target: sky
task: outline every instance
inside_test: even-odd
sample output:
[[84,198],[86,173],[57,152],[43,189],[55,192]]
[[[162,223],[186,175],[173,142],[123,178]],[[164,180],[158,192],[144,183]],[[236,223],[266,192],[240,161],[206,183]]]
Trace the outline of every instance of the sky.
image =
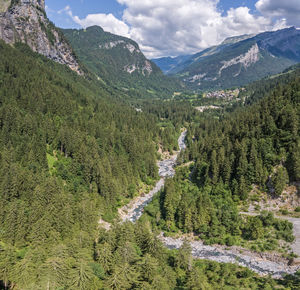
[[173,56],[190,54],[198,52],[208,47],[218,44],[228,37],[246,34],[255,34],[266,31],[276,30],[291,26],[300,27],[300,0],[46,0],[46,9],[48,16],[59,28],[84,28],[94,25],[99,25],[106,31],[133,39],[139,44],[142,50],[148,58],[153,58],[165,56]]

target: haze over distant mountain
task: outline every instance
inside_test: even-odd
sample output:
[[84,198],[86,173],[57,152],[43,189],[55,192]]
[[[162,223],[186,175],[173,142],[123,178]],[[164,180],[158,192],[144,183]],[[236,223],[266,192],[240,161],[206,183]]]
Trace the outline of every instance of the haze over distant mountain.
[[[153,59],[151,60],[155,63],[160,67],[163,72],[167,74],[169,73],[171,74],[175,72],[180,70],[180,68],[183,68],[192,63],[195,57],[197,57],[198,53],[194,55],[190,54],[191,55],[183,55],[175,57],[164,57]],[[222,48],[227,45],[231,44],[250,38],[254,36],[255,35],[241,35],[243,36],[230,37],[226,39],[218,46],[214,46],[209,48],[205,50],[204,51],[212,53],[215,53],[217,48],[220,49],[222,46]],[[202,53],[201,51],[200,54]]]
[[152,60],[155,64],[159,66],[161,70],[165,73],[169,73],[171,71],[175,68],[183,64],[189,59],[190,59],[191,55],[182,55],[184,56],[172,57],[164,57],[153,59]]
[[177,85],[166,76],[164,76],[158,65],[147,59],[141,51],[138,44],[132,40],[125,37],[120,36],[104,31],[100,26],[93,26],[86,29],[66,29],[62,30],[82,62],[94,73],[105,82],[128,89],[137,88],[148,91],[168,91],[173,92],[173,87]]
[[269,75],[278,73],[293,64],[300,62],[300,31],[293,27],[272,32],[261,33],[255,36],[245,36],[229,38],[219,45],[204,50],[192,56],[185,61],[180,63],[167,72],[168,74],[175,75],[186,84],[187,87],[194,89],[225,88],[242,85],[259,79]]

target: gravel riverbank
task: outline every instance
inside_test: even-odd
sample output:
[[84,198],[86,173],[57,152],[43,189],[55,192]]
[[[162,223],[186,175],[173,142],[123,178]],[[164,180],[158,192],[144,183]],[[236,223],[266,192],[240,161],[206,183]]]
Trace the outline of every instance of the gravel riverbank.
[[[222,263],[230,263],[237,264],[241,266],[246,267],[261,275],[270,275],[275,278],[280,278],[286,274],[292,274],[299,270],[300,266],[289,266],[288,261],[282,258],[278,255],[272,255],[263,253],[259,253],[253,252],[246,250],[241,251],[241,248],[233,247],[227,248],[223,246],[214,246],[204,245],[202,241],[191,241],[190,244],[192,248],[192,256],[196,259],[203,259],[210,260]],[[183,242],[183,238],[176,238],[164,237],[162,233],[159,237],[165,246],[170,249],[178,249],[182,246]]]
[[186,146],[184,142],[187,132],[188,131],[183,131],[180,136],[178,140],[178,144],[180,149],[180,151],[176,152],[171,158],[159,161],[158,163],[159,171],[159,175],[161,178],[156,184],[154,188],[147,194],[143,196],[140,196],[134,199],[127,205],[119,209],[119,216],[123,222],[128,221],[134,222],[140,218],[143,213],[144,207],[150,203],[153,198],[153,196],[163,188],[165,182],[165,178],[174,177],[175,175],[175,167],[177,158],[179,154],[181,150],[185,150]]

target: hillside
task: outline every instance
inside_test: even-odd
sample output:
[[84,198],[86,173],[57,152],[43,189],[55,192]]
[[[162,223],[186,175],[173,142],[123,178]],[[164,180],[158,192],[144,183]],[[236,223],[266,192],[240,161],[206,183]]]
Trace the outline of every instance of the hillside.
[[[285,220],[276,219],[271,212],[260,212],[260,208],[257,209],[258,214],[252,216],[240,213],[241,208],[248,209],[250,201],[258,201],[266,196],[276,204],[279,200],[284,203],[289,194],[281,198],[282,191],[290,184],[299,184],[300,176],[300,120],[299,116],[300,108],[300,67],[298,66],[289,72],[271,80],[265,80],[250,86],[245,91],[248,96],[249,103],[236,108],[233,112],[225,113],[218,118],[213,115],[205,114],[188,128],[187,147],[180,160],[190,165],[178,168],[174,179],[167,180],[164,189],[145,210],[146,214],[145,218],[158,228],[171,236],[194,233],[195,240],[200,239],[206,244],[218,244],[230,246],[234,245],[260,252],[265,251],[271,254],[288,253],[288,248],[294,240],[291,224]],[[296,213],[298,206],[296,201],[291,210]],[[291,259],[295,254],[289,253]]]
[[[1,226],[0,237],[0,280],[7,279],[15,283],[22,289],[34,289],[38,284],[36,274],[40,265],[46,266],[46,260],[58,250],[59,245],[68,251],[76,244],[80,247],[79,236],[84,237],[84,247],[93,242],[99,214],[109,217],[114,211],[119,201],[134,194],[141,182],[149,182],[157,176],[156,167],[156,153],[153,138],[159,133],[151,117],[137,112],[125,104],[115,95],[109,93],[96,82],[86,80],[62,66],[31,52],[29,48],[23,45],[13,48],[0,41],[0,165],[0,201],[1,207],[0,222]],[[22,275],[3,277],[3,262],[9,257],[10,261],[6,267],[12,267]],[[29,271],[29,264],[31,259],[35,260],[33,269]],[[21,257],[9,255],[17,255],[18,251],[23,252]],[[80,258],[80,250],[74,257]],[[74,267],[79,264],[74,260]],[[27,270],[19,270],[24,266]]]
[[17,42],[26,43],[32,50],[41,54],[55,61],[66,65],[74,71],[82,75],[84,71],[80,67],[77,59],[72,49],[60,31],[48,20],[45,10],[45,1],[31,0],[1,0],[0,5],[0,39],[3,39],[6,43],[13,44]]
[[[299,181],[300,168],[299,159],[299,66],[269,80],[245,88],[246,102],[236,102],[231,114],[224,110],[216,115],[197,112],[188,98],[178,92],[182,85],[163,75],[159,68],[144,56],[135,41],[108,33],[96,26],[83,30],[59,30],[47,19],[44,0],[0,0],[0,106],[0,290],[64,289],[68,290],[129,289],[206,289],[298,289],[300,272],[275,280],[284,273],[296,273],[285,269],[276,276],[260,276],[254,272],[255,268],[234,262],[242,255],[233,255],[210,247],[212,258],[223,254],[223,261],[194,260],[192,245],[185,241],[174,246],[162,242],[161,231],[188,236],[192,231],[208,244],[217,243],[250,247],[260,250],[278,250],[272,259],[284,260],[284,267],[292,256],[288,251],[289,244],[293,239],[291,224],[268,215],[240,218],[238,205],[246,203],[252,183],[265,190],[270,183],[276,195],[288,181]],[[224,46],[237,45],[237,38],[228,40]],[[263,45],[270,51],[271,39]],[[145,207],[156,192],[153,203]],[[256,258],[267,264],[258,253]]]
[[233,38],[226,40],[218,46],[212,47],[194,55],[167,73],[175,75],[184,82],[188,88],[201,90],[206,89],[228,88],[243,85],[270,75],[278,73],[290,66],[300,61],[300,31],[292,27],[287,29],[259,34],[253,37],[249,36],[244,36],[241,38]]
[[155,97],[163,95],[172,95],[174,91],[179,86],[176,82],[165,76],[161,71],[154,63],[147,59],[141,51],[137,43],[130,39],[106,32],[100,26],[93,26],[86,29],[77,30],[75,29],[68,29],[62,30],[64,34],[69,41],[82,62],[101,79],[109,85],[127,90],[138,90],[135,93],[141,96],[145,95]]
[[157,64],[164,73],[170,75],[175,73],[186,67],[190,64],[196,61],[199,57],[206,56],[217,53],[219,51],[224,48],[224,47],[252,37],[255,35],[241,35],[243,36],[231,37],[230,37],[226,39],[218,46],[214,46],[207,49],[199,53],[192,55],[183,55],[175,57],[164,57],[160,58],[152,59],[153,62]]

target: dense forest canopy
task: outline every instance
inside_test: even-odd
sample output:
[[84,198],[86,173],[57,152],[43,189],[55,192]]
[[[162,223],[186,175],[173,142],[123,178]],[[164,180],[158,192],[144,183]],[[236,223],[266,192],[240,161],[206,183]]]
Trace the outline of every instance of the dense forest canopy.
[[[295,67],[291,73],[270,80],[266,80],[250,85],[242,94],[249,94],[246,103],[236,107],[234,112],[219,114],[217,118],[206,113],[203,118],[194,119],[189,127],[187,141],[188,147],[179,158],[179,162],[192,161],[192,166],[179,168],[175,178],[167,181],[162,192],[146,210],[147,215],[154,226],[168,232],[181,232],[188,233],[193,232],[207,243],[213,244],[240,245],[250,247],[254,250],[276,250],[279,245],[278,240],[293,242],[292,225],[286,221],[276,220],[272,214],[265,213],[256,217],[242,217],[239,213],[238,206],[246,200],[251,189],[255,186],[275,197],[280,196],[283,190],[288,183],[299,181],[300,177],[300,139],[299,135],[300,107],[300,72],[299,67]],[[257,91],[262,95],[259,99]]]
[[[202,117],[194,110],[189,102],[171,100],[163,102],[147,99],[131,101],[142,91],[122,93],[119,88],[108,87],[88,73],[83,78],[66,68],[32,52],[26,45],[17,44],[14,48],[0,41],[0,273],[0,289],[234,289],[238,288],[253,289],[298,289],[299,276],[290,276],[283,280],[260,277],[249,270],[235,265],[203,261],[192,261],[190,244],[184,243],[179,251],[166,250],[157,237],[161,229],[169,231],[195,232],[208,243],[238,244],[245,240],[256,241],[265,238],[267,228],[274,234],[257,250],[272,249],[277,246],[276,239],[292,241],[291,225],[268,214],[243,219],[238,215],[237,202],[246,199],[252,183],[266,190],[272,188],[275,195],[279,195],[286,182],[300,180],[299,150],[299,70],[297,69],[270,89],[258,84],[263,99],[259,100],[255,86],[247,88],[253,93],[245,106],[237,107],[232,114],[218,115],[219,119]],[[195,165],[178,168],[176,179],[167,181],[164,189],[146,210],[147,215],[135,224],[117,222],[117,208],[136,195],[141,187],[153,185],[158,178],[156,161],[159,157],[157,151],[160,144],[164,151],[178,149],[177,138],[181,127],[188,127],[187,150],[179,156],[179,162],[192,161]],[[98,221],[100,217],[112,223],[110,232],[99,228]]]
[[107,32],[98,26],[92,26],[85,29],[63,29],[62,32],[71,44],[74,50],[83,64],[93,73],[110,86],[118,88],[122,91],[127,91],[133,99],[142,98],[163,98],[172,96],[173,92],[182,88],[179,82],[172,78],[166,77],[158,67],[154,63],[147,59],[141,51],[137,43],[130,39]]

